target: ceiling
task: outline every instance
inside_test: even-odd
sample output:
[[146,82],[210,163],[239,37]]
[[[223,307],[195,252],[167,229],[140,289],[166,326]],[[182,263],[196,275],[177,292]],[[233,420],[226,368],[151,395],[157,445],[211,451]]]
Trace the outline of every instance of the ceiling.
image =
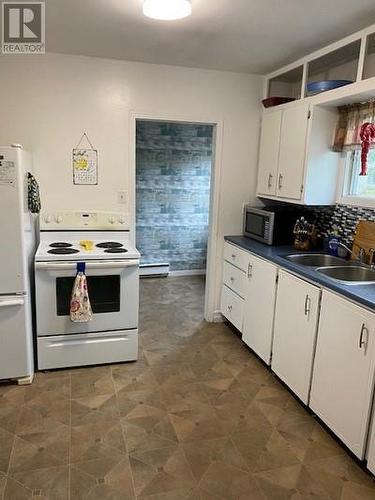
[[192,0],[193,14],[188,18],[172,22],[150,20],[142,15],[142,0],[46,0],[46,47],[48,52],[54,52],[111,58],[124,60],[262,74],[273,70],[327,44],[375,22],[375,4],[373,0]]

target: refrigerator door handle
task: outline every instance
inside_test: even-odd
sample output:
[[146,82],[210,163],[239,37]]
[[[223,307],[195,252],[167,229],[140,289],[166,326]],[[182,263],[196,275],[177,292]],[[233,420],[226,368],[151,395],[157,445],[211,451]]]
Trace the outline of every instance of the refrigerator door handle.
[[20,306],[24,305],[24,299],[22,298],[18,298],[14,299],[7,299],[1,300],[0,298],[0,308],[3,307]]

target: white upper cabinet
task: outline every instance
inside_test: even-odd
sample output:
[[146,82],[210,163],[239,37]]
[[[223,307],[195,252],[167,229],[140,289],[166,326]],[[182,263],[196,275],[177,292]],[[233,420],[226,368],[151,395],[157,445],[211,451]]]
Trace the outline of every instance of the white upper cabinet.
[[282,115],[282,125],[280,137],[279,159],[278,166],[277,195],[281,197],[299,200],[301,198],[301,194],[303,183],[308,121],[308,115],[309,111],[307,105],[299,105],[285,110]]
[[375,314],[370,312],[339,297],[330,292],[324,291],[323,296],[312,384],[310,407],[324,421],[358,458],[364,458],[365,445],[374,385],[375,345]]
[[340,154],[331,151],[331,143],[337,119],[337,111],[334,109],[316,106],[310,106],[305,102],[297,102],[277,110],[266,110],[263,115],[259,156],[259,161],[257,194],[259,197],[310,205],[334,204],[336,200]]
[[259,160],[258,193],[266,195],[276,195],[276,190],[278,170],[278,165],[281,127],[282,111],[275,111],[275,112],[263,115],[260,143]]
[[304,403],[308,403],[311,378],[319,312],[320,289],[315,286],[284,271],[279,271],[279,278],[276,304],[272,361],[272,369],[291,389]]

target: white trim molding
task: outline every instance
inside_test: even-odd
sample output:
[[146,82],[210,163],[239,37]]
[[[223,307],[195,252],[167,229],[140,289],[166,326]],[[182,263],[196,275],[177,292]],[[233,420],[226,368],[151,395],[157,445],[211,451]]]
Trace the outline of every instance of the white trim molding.
[[204,269],[193,269],[191,270],[180,270],[170,271],[169,274],[170,277],[174,277],[193,276],[202,276],[206,275],[206,270]]
[[213,320],[212,322],[216,323],[220,323],[224,322],[224,318],[220,311],[216,310],[213,314]]

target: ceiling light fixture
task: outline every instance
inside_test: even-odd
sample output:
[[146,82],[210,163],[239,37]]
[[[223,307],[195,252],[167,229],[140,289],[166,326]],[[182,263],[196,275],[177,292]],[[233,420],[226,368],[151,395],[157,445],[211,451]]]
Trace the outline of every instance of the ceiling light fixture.
[[192,11],[191,0],[144,0],[143,5],[143,14],[148,17],[159,20],[174,20],[181,19],[190,15]]

